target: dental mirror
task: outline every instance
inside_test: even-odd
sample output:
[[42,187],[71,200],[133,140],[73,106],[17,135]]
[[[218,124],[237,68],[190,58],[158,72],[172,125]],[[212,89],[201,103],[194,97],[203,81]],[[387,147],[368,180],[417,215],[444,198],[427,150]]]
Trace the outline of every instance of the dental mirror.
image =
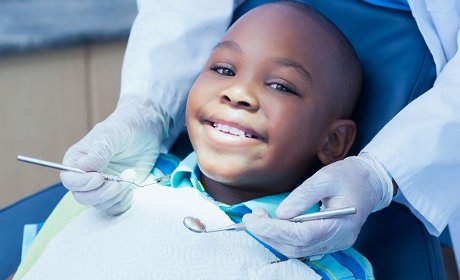
[[194,232],[199,233],[206,233],[222,231],[234,230],[237,231],[242,231],[246,230],[244,223],[241,223],[235,224],[222,228],[215,229],[209,230],[206,229],[206,226],[202,221],[195,217],[188,216],[184,218],[183,223],[186,228]]
[[191,231],[198,233],[204,232],[206,231],[206,227],[204,223],[200,220],[197,218],[188,216],[184,218],[183,223],[185,227]]
[[[331,218],[336,217],[353,214],[355,214],[357,211],[355,207],[346,207],[346,208],[327,210],[311,213],[300,215],[288,220],[294,222],[302,222],[310,220]],[[242,231],[246,230],[245,223],[238,223],[222,228],[207,230],[205,225],[202,221],[195,217],[188,216],[184,218],[183,223],[186,228],[196,233],[207,233],[232,230],[237,231]]]

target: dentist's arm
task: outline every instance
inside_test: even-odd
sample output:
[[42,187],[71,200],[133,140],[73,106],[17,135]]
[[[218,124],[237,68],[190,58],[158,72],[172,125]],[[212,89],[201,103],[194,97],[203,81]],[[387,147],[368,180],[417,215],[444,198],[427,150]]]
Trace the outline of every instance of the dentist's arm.
[[[184,125],[185,104],[189,89],[205,62],[209,54],[229,25],[233,12],[233,0],[167,1],[150,1],[138,0],[139,12],[132,28],[123,64],[122,75],[121,94],[116,110],[105,120],[97,125],[81,140],[69,149],[64,157],[63,163],[88,171],[100,171],[111,174],[119,174],[127,168],[133,168],[137,173],[137,182],[144,180],[151,170],[159,153],[163,141],[169,137],[174,140]],[[122,213],[131,207],[133,187],[128,185],[115,182],[105,182],[99,173],[79,174],[72,174],[68,172],[61,172],[61,181],[71,191],[78,202],[85,205],[92,205],[114,215]],[[173,141],[168,141],[166,147]]]

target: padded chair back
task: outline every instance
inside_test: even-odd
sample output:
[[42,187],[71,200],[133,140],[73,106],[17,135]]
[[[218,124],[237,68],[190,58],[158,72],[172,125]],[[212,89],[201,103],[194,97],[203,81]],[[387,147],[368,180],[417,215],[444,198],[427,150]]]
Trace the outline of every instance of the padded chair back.
[[0,210],[0,279],[5,279],[13,273],[17,268],[21,259],[21,253],[24,225],[41,223],[45,221],[61,198],[67,191],[60,182],[32,195],[24,198],[17,202],[7,207]]
[[[401,11],[375,6],[360,0],[301,0],[322,12],[340,28],[354,46],[362,65],[364,75],[362,93],[354,117],[358,127],[357,139],[350,154],[356,154],[375,136],[378,131],[404,107],[431,87],[436,77],[434,62],[410,12]],[[393,203],[389,207],[371,215],[362,230],[354,247],[364,254],[372,262],[376,279],[446,279],[439,242],[436,237],[429,235],[425,228],[406,207]],[[250,9],[263,3],[273,1],[256,1],[248,0],[235,11],[235,19]]]

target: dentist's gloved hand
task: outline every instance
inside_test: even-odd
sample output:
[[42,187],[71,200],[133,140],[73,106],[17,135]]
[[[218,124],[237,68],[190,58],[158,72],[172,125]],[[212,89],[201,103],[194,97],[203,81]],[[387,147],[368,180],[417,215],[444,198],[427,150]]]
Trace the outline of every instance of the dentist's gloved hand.
[[309,221],[300,223],[271,219],[266,212],[260,209],[254,210],[252,214],[245,215],[243,219],[249,231],[287,257],[294,258],[317,255],[345,249],[353,245],[365,221],[371,212],[377,211],[389,205],[393,195],[393,188],[392,179],[381,163],[370,154],[364,153],[356,157],[350,157],[324,167],[294,190],[278,207],[276,213],[279,219],[288,219],[301,214],[319,201],[323,202],[321,210],[354,206],[358,209],[356,214],[337,218]]
[[[95,126],[84,138],[68,149],[63,160],[63,164],[87,171],[96,171],[113,175],[117,175],[130,168],[135,170],[136,175],[132,178],[135,183],[142,182],[150,173],[159,153],[161,143],[166,136],[169,125],[169,116],[162,111],[160,107],[147,97],[125,94],[121,98],[115,111],[105,120]],[[94,172],[84,174],[69,172],[61,172],[61,180],[65,187],[71,191],[78,202],[84,205],[92,205],[113,215],[118,215],[128,210],[132,204],[133,189],[132,185],[126,183],[112,182],[105,181],[101,174]]]

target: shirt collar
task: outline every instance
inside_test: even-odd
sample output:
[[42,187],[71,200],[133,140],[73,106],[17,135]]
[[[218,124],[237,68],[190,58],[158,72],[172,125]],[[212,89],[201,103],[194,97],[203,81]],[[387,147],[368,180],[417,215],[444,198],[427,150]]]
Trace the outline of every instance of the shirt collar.
[[[171,176],[171,187],[175,188],[188,187],[191,185],[207,195],[204,188],[199,181],[200,176],[200,172],[197,161],[196,153],[192,152],[182,161],[179,164],[173,172]],[[272,217],[276,217],[275,211],[279,204],[286,198],[289,192],[262,197],[247,201],[234,205],[227,205],[218,202],[220,207],[230,211],[233,209],[240,209],[242,205],[243,205],[252,210],[258,207],[265,208]]]

